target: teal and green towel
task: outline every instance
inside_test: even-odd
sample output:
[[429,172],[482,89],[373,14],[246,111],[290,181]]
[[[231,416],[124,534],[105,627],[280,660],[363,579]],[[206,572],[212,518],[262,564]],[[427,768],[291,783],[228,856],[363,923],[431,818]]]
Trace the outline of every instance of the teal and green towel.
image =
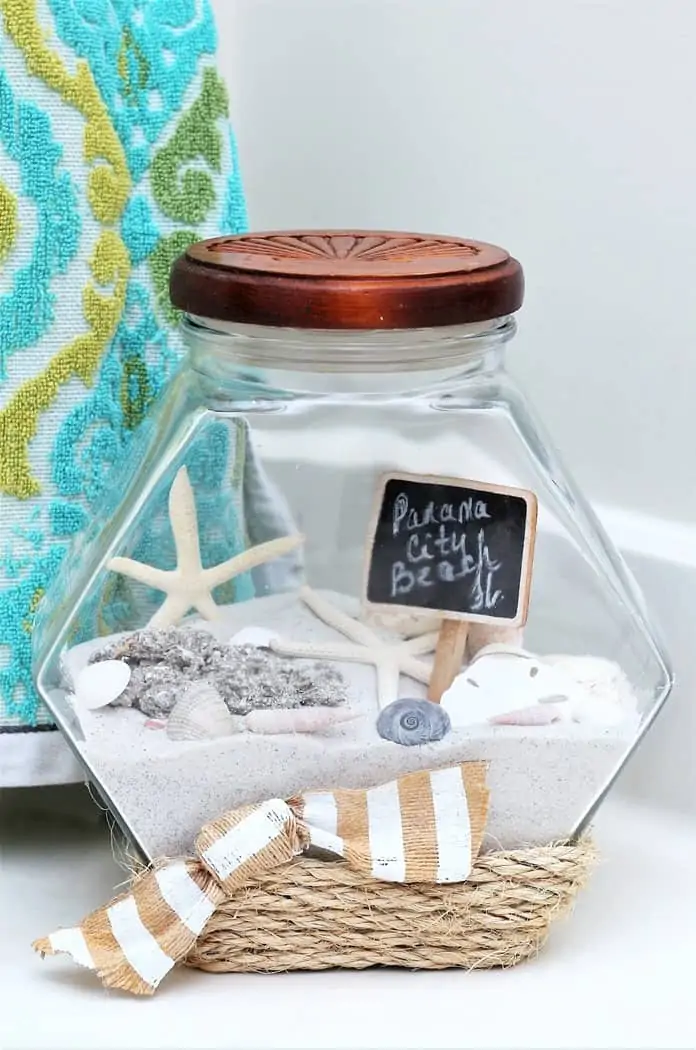
[[[139,426],[181,357],[182,341],[166,290],[170,262],[192,241],[221,231],[238,232],[246,227],[245,206],[228,114],[227,90],[215,66],[216,32],[208,0],[0,0],[0,785],[60,782],[78,773],[34,691],[31,674],[31,639],[36,607],[52,581],[70,543],[97,510],[110,469],[127,458]],[[206,513],[217,516],[226,486],[234,486],[244,443],[226,431],[212,436],[203,456],[197,495]],[[219,555],[244,541],[230,500]]]

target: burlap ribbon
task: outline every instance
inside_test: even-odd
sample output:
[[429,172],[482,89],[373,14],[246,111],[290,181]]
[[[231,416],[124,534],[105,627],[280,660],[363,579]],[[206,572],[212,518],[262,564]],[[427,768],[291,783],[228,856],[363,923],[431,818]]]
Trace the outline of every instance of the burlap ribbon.
[[32,945],[41,955],[67,953],[77,963],[96,971],[103,984],[138,994],[152,994],[166,974],[191,951],[216,907],[271,869],[288,863],[312,846],[341,858],[352,868],[380,880],[394,882],[452,883],[466,880],[482,843],[488,805],[484,762],[471,762],[440,770],[411,774],[371,789],[312,792],[286,801],[276,799],[237,809],[204,826],[195,843],[195,857],[156,863],[134,881],[129,891],[87,916],[79,926],[61,929]]

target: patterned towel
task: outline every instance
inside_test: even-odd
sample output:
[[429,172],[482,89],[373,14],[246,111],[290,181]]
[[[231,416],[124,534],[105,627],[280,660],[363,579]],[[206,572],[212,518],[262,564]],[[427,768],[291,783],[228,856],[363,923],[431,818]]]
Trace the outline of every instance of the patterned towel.
[[[170,262],[193,240],[221,231],[240,232],[247,223],[224,85],[214,65],[215,30],[208,0],[0,0],[0,785],[59,782],[80,777],[77,768],[35,695],[31,677],[31,637],[36,607],[74,538],[96,512],[110,467],[127,459],[141,420],[176,365],[183,346],[166,290]],[[240,464],[247,442],[219,428],[194,455],[190,473],[198,478],[199,513],[220,515],[221,484],[240,484]],[[230,501],[216,556],[239,547],[245,536]],[[158,543],[157,520],[141,543]]]

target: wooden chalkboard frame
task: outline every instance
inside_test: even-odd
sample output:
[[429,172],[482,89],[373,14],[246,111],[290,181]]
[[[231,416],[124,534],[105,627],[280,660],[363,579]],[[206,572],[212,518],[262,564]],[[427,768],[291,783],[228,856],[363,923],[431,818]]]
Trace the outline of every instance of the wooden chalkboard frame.
[[[512,628],[523,627],[528,617],[538,513],[538,501],[535,493],[526,489],[448,476],[392,471],[381,475],[372,508],[363,568],[362,603],[364,611],[387,613],[407,612],[413,616],[431,617],[436,616],[465,623],[480,623]],[[395,602],[383,603],[373,603],[367,598],[371,564],[386,484],[394,480],[448,486],[493,494],[508,495],[525,500],[527,510],[516,616],[510,619],[498,616],[421,608],[417,606]]]

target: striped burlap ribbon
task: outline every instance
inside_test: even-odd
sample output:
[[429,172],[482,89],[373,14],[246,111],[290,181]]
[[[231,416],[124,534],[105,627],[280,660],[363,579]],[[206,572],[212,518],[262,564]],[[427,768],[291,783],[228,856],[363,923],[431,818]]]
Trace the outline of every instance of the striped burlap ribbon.
[[340,857],[353,869],[382,881],[445,883],[465,881],[482,844],[488,805],[485,763],[471,762],[440,770],[415,773],[370,789],[314,792],[285,801],[276,799],[235,810],[204,826],[195,843],[195,858],[159,862],[137,878],[129,890],[86,917],[79,926],[61,929],[33,945],[42,955],[68,953],[76,963],[96,971],[103,984],[138,994],[152,994],[167,972],[190,952],[216,907],[269,870],[288,863],[312,846]]

